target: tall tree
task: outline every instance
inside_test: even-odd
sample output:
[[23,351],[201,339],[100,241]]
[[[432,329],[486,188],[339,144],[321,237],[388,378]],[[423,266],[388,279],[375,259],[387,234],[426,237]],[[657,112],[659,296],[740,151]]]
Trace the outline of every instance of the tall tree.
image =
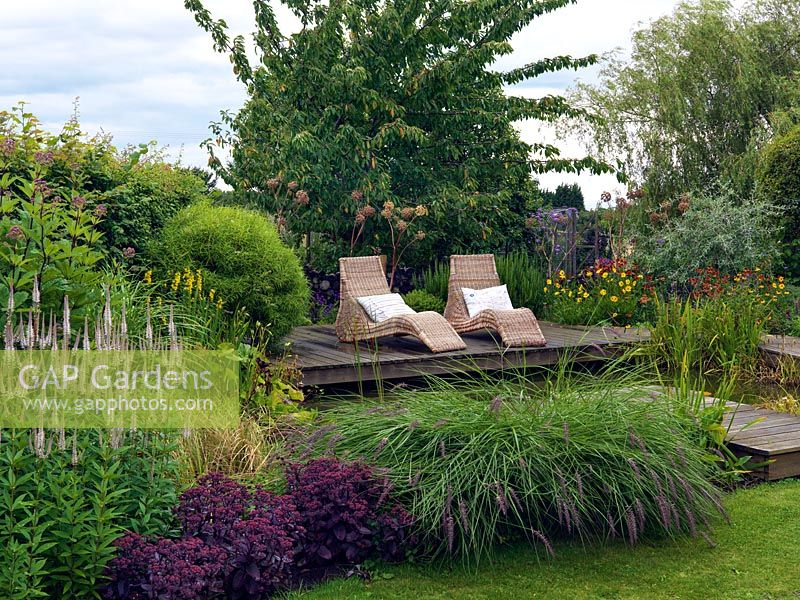
[[[283,182],[293,181],[308,194],[292,204],[287,225],[296,232],[322,232],[334,240],[349,238],[355,213],[366,203],[380,211],[385,201],[400,206],[425,204],[434,219],[426,240],[442,255],[453,248],[472,250],[503,242],[501,228],[523,225],[531,200],[539,195],[532,176],[545,170],[611,172],[611,166],[590,158],[566,160],[553,145],[523,143],[512,123],[530,119],[553,121],[564,116],[583,117],[563,97],[523,98],[506,95],[504,88],[548,72],[591,65],[598,57],[574,58],[567,56],[538,60],[503,73],[491,68],[499,56],[511,54],[510,37],[537,18],[576,0],[282,0],[300,21],[300,31],[282,34],[269,3],[255,0],[257,64],[249,60],[243,36],[230,39],[224,21],[215,21],[199,0],[184,1],[200,26],[211,33],[216,50],[229,53],[237,77],[248,85],[249,101],[238,114],[224,114],[221,122],[214,125],[211,165],[233,188],[247,191],[268,210],[280,212],[286,195],[271,193],[279,176]],[[218,148],[230,150],[232,159],[223,165]],[[368,226],[363,239],[370,240],[378,225]]]
[[751,193],[758,149],[773,133],[772,115],[794,103],[797,94],[791,88],[800,67],[800,0],[751,0],[737,13],[727,0],[684,0],[673,12],[634,34],[630,59],[610,58],[604,66],[599,84],[578,86],[572,101],[599,118],[586,121],[585,133],[605,159],[624,157],[630,178],[643,184],[648,195],[657,201],[688,190],[707,188],[719,180],[745,195]]
[[580,185],[576,183],[570,184],[563,183],[558,185],[555,191],[542,190],[542,197],[546,204],[558,208],[574,208],[580,211],[585,211],[585,206],[584,197]]

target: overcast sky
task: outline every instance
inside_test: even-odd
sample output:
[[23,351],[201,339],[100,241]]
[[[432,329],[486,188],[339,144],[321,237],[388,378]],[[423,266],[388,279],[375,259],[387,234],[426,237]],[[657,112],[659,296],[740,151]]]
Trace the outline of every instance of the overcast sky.
[[[198,28],[181,0],[3,0],[0,21],[0,109],[7,109],[22,99],[50,129],[58,130],[72,112],[73,99],[80,97],[80,120],[85,131],[111,133],[118,146],[156,140],[186,164],[206,166],[206,155],[198,144],[208,136],[208,122],[218,119],[220,110],[237,110],[245,100],[244,88],[234,80],[227,57],[213,53],[208,35]],[[514,38],[515,55],[503,59],[501,67],[517,66],[544,57],[563,54],[578,56],[629,47],[630,34],[639,24],[670,12],[678,0],[584,0],[540,18]],[[576,72],[561,72],[540,77],[509,91],[530,96],[564,92],[577,78],[590,82],[596,75],[596,68]],[[253,28],[251,0],[205,0],[215,17],[226,19],[233,33],[250,33]],[[618,187],[613,177],[573,176],[554,174],[541,177],[543,186],[553,188],[561,182],[579,182],[591,207],[602,191]],[[536,123],[524,123],[519,126],[525,140],[555,142],[550,131],[540,131]],[[584,155],[574,139],[557,142],[567,156]],[[285,10],[278,10],[280,21],[291,25],[291,18]]]

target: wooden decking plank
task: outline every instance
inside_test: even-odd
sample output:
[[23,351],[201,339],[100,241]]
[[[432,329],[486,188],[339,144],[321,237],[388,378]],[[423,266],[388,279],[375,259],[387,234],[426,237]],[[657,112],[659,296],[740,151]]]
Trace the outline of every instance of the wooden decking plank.
[[467,349],[433,355],[422,343],[410,336],[380,338],[375,347],[375,341],[361,342],[356,350],[355,344],[339,342],[333,326],[329,325],[296,328],[289,337],[291,351],[304,374],[305,381],[311,385],[324,385],[336,383],[353,383],[378,377],[386,379],[412,377],[422,374],[446,374],[454,371],[491,370],[556,364],[564,353],[573,353],[580,359],[603,358],[618,348],[634,343],[642,337],[637,334],[608,328],[576,327],[566,326],[540,321],[540,325],[548,343],[542,348],[508,349],[502,347],[499,336],[488,331],[471,332],[462,336],[467,345]]

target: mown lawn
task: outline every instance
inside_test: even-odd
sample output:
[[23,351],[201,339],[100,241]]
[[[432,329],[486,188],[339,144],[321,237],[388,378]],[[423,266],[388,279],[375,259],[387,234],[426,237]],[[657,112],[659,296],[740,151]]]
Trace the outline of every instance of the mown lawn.
[[493,564],[483,564],[473,573],[458,568],[442,571],[432,567],[408,566],[385,569],[373,581],[366,583],[355,579],[334,581],[307,592],[299,592],[289,595],[294,600],[386,599],[399,600],[456,599],[525,600],[529,598],[566,599],[723,599],[727,600],[800,598],[800,480],[762,485],[732,493],[726,501],[732,520],[732,525],[719,524],[715,532],[716,548],[700,540],[682,540],[647,543],[632,549],[621,544],[582,546],[563,544],[556,547],[557,557],[551,562],[538,562],[535,552],[525,547],[506,549]]

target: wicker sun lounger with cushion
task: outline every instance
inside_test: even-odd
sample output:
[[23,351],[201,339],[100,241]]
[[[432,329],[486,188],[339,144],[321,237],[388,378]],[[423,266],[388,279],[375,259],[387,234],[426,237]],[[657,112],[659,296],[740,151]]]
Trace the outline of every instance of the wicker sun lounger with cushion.
[[497,331],[506,347],[537,347],[544,346],[546,342],[535,316],[529,308],[503,309],[485,309],[471,317],[464,296],[464,289],[483,290],[501,285],[493,254],[485,255],[452,255],[450,261],[450,275],[448,291],[448,300],[444,316],[457,332],[463,333],[487,329]]
[[400,335],[409,335],[417,338],[433,352],[443,352],[465,349],[466,345],[450,324],[439,313],[429,312],[399,314],[378,322],[371,319],[358,299],[373,296],[382,296],[390,294],[383,264],[379,256],[353,257],[340,259],[340,305],[335,327],[338,339],[343,342],[373,339],[385,336]]

